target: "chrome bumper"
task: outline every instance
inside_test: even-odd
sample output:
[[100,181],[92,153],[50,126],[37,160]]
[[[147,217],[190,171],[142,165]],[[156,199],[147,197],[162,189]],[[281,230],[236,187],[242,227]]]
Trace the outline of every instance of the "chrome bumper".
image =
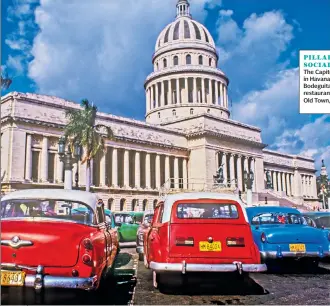
[[137,246],[136,248],[136,252],[139,254],[143,254],[144,253],[143,246]]
[[16,269],[26,269],[37,273],[34,275],[29,274],[25,276],[24,285],[26,287],[33,287],[37,291],[48,288],[57,288],[80,289],[90,291],[97,289],[97,276],[87,278],[71,277],[67,277],[44,275],[44,267],[39,265],[37,268],[10,264],[1,264],[1,269],[6,269],[10,268],[12,272]]
[[280,249],[276,251],[261,251],[260,253],[262,258],[265,259],[271,259],[290,258],[301,258],[306,257],[319,258],[321,259],[330,256],[330,252],[320,252],[322,251],[316,252],[297,252],[283,251],[283,253]]
[[188,264],[184,261],[181,263],[162,263],[150,262],[150,268],[157,272],[174,271],[181,272],[183,275],[187,272],[233,272],[238,271],[239,273],[246,272],[262,272],[267,271],[267,266],[264,264],[243,264],[240,262],[234,262],[231,264]]

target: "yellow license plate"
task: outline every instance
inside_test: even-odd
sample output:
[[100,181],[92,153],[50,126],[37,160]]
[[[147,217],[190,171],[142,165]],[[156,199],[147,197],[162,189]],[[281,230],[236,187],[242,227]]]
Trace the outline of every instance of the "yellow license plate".
[[220,241],[216,241],[211,243],[206,241],[200,241],[199,244],[199,250],[202,251],[210,251],[221,252],[221,243]]
[[25,272],[19,271],[7,271],[1,270],[1,286],[22,286],[24,285],[25,277]]
[[306,249],[305,244],[289,244],[289,248],[291,252],[306,252]]

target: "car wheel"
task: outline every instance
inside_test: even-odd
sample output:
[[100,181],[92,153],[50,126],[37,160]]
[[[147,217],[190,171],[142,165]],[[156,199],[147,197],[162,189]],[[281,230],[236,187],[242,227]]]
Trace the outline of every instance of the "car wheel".
[[139,261],[144,261],[144,254],[140,253],[138,255]]

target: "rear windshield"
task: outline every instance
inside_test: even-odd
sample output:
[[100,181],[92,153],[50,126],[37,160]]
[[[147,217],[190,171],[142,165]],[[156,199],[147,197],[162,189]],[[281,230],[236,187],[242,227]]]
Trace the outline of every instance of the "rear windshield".
[[330,216],[322,216],[324,217],[317,218],[315,221],[318,227],[320,227],[324,226],[326,228],[330,228]]
[[308,224],[306,219],[301,215],[300,214],[286,213],[276,212],[278,213],[266,213],[260,214],[254,217],[253,218],[251,224],[255,225],[258,224],[295,224],[306,225]]
[[177,218],[182,219],[238,219],[238,213],[236,205],[232,204],[220,203],[185,203],[177,205]]
[[131,215],[127,214],[115,214],[115,222],[116,226],[117,226],[124,223],[127,224],[131,224],[133,223],[133,219]]

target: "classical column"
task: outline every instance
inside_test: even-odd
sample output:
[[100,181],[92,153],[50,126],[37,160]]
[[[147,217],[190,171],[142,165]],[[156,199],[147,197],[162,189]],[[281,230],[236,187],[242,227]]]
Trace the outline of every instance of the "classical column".
[[42,148],[42,152],[41,167],[41,181],[43,182],[47,182],[48,180],[48,139],[47,137],[43,137]]
[[223,84],[223,105],[224,107],[228,107],[228,103],[227,90],[226,86]]
[[136,151],[135,154],[135,186],[136,188],[140,188],[141,187],[140,178],[140,152]]
[[72,177],[71,175],[72,181],[72,186],[75,187],[75,175],[78,170],[78,165],[75,161],[75,163],[73,163],[72,172]]
[[57,168],[57,179],[56,179],[58,183],[63,183],[63,176],[64,168],[64,164],[60,159],[59,154],[56,154],[57,158],[56,162]]
[[155,108],[154,103],[154,85],[151,85],[151,109],[154,109]]
[[25,171],[25,179],[29,181],[32,179],[32,135],[28,134],[27,133],[26,148],[26,154]]
[[150,104],[149,88],[147,88],[145,92],[146,98],[146,111],[148,114],[149,110]]
[[286,174],[287,188],[287,192],[288,196],[291,196],[292,194],[290,179],[290,173],[288,173]]
[[201,78],[202,88],[201,99],[201,103],[205,103],[206,102],[205,99],[205,82],[204,78]]
[[217,105],[218,105],[219,95],[218,82],[219,81],[215,80],[215,100],[214,104]]
[[255,158],[251,158],[251,166],[250,164],[251,172],[252,170],[254,174],[254,178],[252,186],[252,192],[256,192],[256,179],[257,181],[256,176],[255,162]]
[[223,152],[222,157],[221,163],[223,166],[223,172],[224,180],[224,184],[227,184],[228,179],[227,164],[227,153]]
[[235,176],[234,159],[234,154],[231,153],[230,156],[230,162],[229,160],[230,166],[230,183],[231,187],[234,187],[235,185]]
[[278,191],[277,176],[277,172],[275,171],[273,171],[273,187],[274,191]]
[[118,185],[118,150],[117,148],[113,148],[112,153],[112,185],[115,187],[119,186]]
[[155,87],[156,91],[156,107],[159,107],[159,88],[158,83],[157,81],[155,85],[156,89]]
[[282,176],[282,186],[284,187],[282,187],[284,192],[286,193],[286,185],[285,174],[283,171]]
[[208,84],[209,92],[207,102],[208,104],[212,104],[212,83],[211,79],[208,79]]
[[146,181],[145,179],[146,183],[146,188],[149,189],[151,188],[151,175],[150,158],[150,154],[148,153],[146,153],[146,159],[145,163],[146,162],[145,169]]
[[161,81],[161,107],[165,106],[165,82],[163,81]]
[[185,80],[185,93],[186,101],[184,102],[188,103],[189,99],[189,95],[188,84],[188,77],[186,77]]
[[220,97],[217,99],[221,101],[217,101],[217,104],[223,107],[224,107],[224,98],[223,89],[224,87],[222,82],[221,81],[219,85],[220,93]]
[[172,79],[168,80],[168,93],[169,91],[168,97],[169,95],[168,101],[168,105],[171,105],[172,103],[172,84],[171,80]]
[[161,184],[160,166],[160,155],[157,154],[155,160],[155,177],[156,185],[156,189],[159,189]]
[[295,196],[295,192],[294,179],[294,174],[290,174],[290,179],[291,191],[291,195],[294,196]]
[[179,79],[180,78],[176,79],[176,88],[177,100],[177,104],[181,103],[180,102],[180,95],[181,97],[180,88],[180,83]]
[[124,152],[124,165],[123,163],[124,171],[124,187],[129,187],[130,171],[129,155],[129,151],[125,149]]
[[187,160],[185,157],[183,160],[183,188],[186,189],[188,188],[188,175]]
[[311,180],[311,176],[306,177],[309,179],[307,180],[308,186],[308,196],[310,196],[311,198],[312,194]]
[[169,182],[170,176],[170,158],[169,156],[165,156],[165,182]]
[[106,186],[106,153],[104,153],[102,152],[100,159],[100,168],[99,166],[100,171],[99,175],[101,176],[99,178],[100,182],[100,186]]
[[179,188],[179,165],[178,161],[179,161],[177,157],[175,157],[174,160],[174,182],[175,188]]
[[302,189],[301,187],[302,191],[302,196],[305,196],[306,195],[305,188],[304,180],[304,176],[305,175],[301,174],[301,183]]
[[241,192],[242,190],[242,164],[241,155],[238,155],[237,160],[237,174],[238,188]]
[[248,158],[246,155],[244,158],[244,171],[248,171]]
[[196,103],[198,102],[198,98],[197,83],[197,79],[195,76],[193,79],[193,87],[194,99],[193,97],[194,101],[192,102]]
[[283,191],[283,188],[282,185],[283,187],[282,182],[282,172],[278,172],[278,189],[279,191]]

